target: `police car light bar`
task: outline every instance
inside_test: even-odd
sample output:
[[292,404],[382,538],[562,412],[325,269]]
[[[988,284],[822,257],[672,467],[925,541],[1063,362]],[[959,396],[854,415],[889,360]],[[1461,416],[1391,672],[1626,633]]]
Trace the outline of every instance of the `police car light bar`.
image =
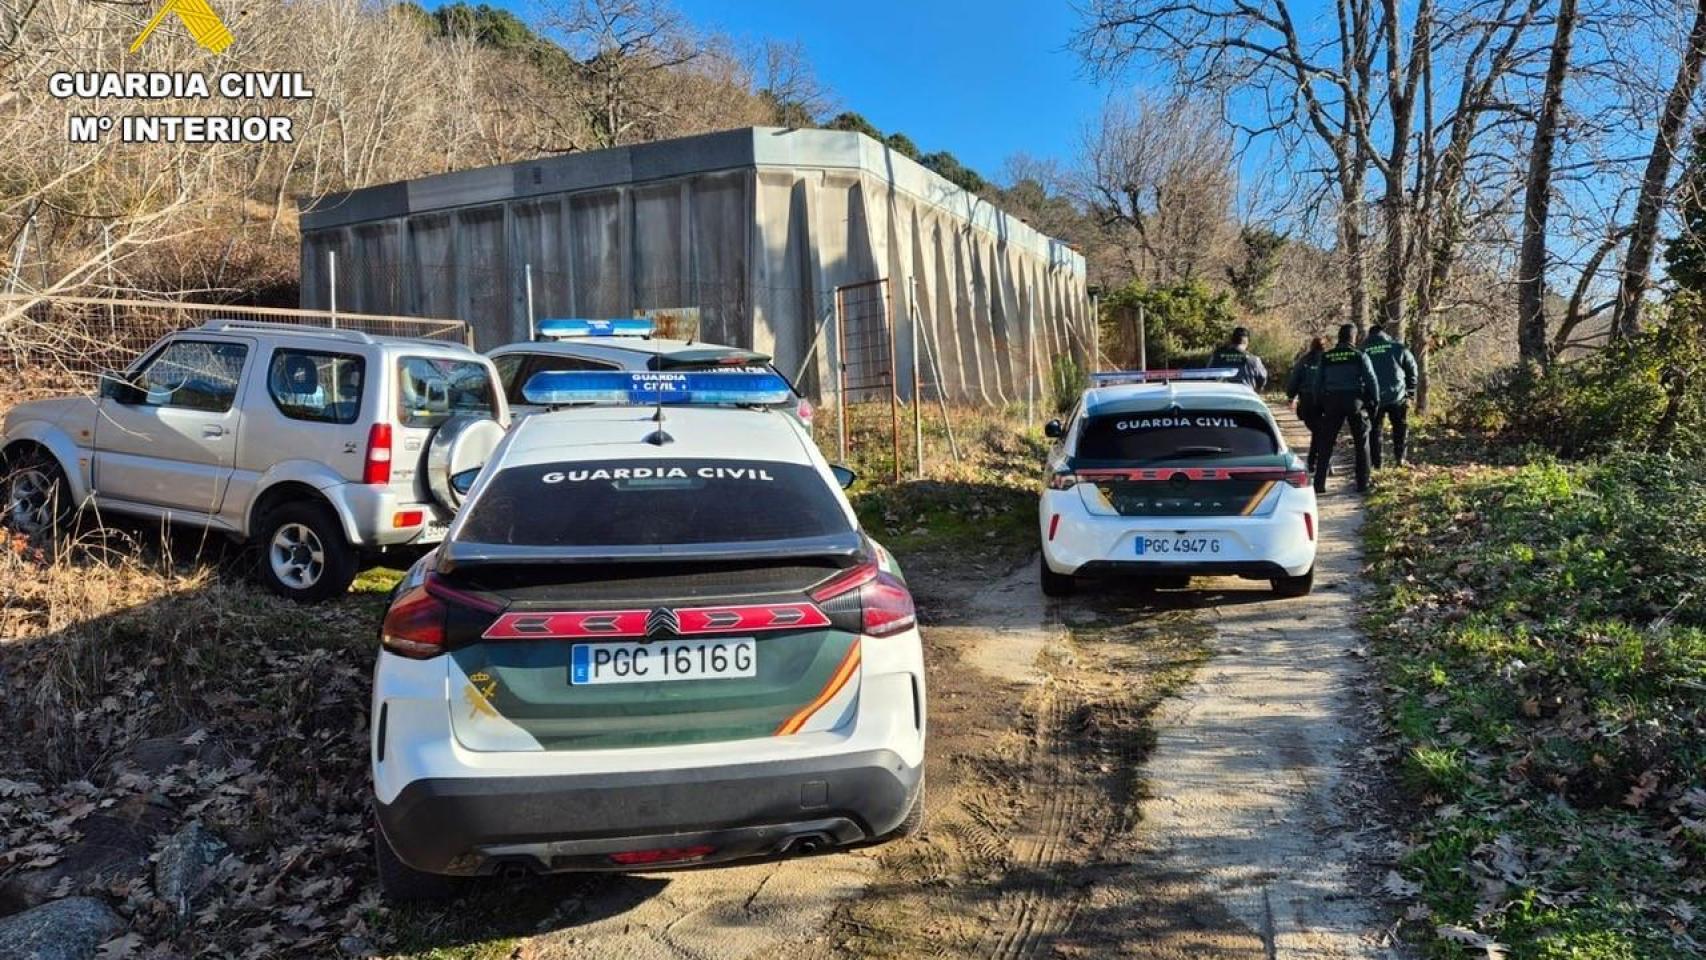
[[1103,386],[1148,383],[1164,383],[1172,381],[1226,381],[1236,379],[1241,374],[1237,368],[1226,367],[1220,368],[1169,369],[1132,371],[1116,371],[1091,373],[1092,385]]
[[544,319],[537,324],[538,336],[543,339],[561,339],[578,337],[607,336],[648,337],[655,333],[655,322],[649,318],[580,319]]
[[540,406],[689,404],[694,405],[776,405],[791,400],[791,389],[782,377],[773,373],[729,372],[625,372],[545,371],[530,377],[521,392],[527,403]]

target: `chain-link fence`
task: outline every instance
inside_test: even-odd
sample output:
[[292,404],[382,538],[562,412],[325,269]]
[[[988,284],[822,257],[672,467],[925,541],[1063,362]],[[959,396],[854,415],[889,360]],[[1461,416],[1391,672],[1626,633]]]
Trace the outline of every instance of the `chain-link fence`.
[[[216,320],[227,320],[351,329],[369,334],[468,342],[468,326],[454,320],[149,300],[0,294],[0,375],[15,376],[26,395],[86,385],[90,376],[106,369],[122,369],[164,335]],[[16,392],[8,400],[22,399]]]
[[850,444],[854,442],[849,429],[850,408],[865,404],[887,404],[890,415],[895,480],[900,476],[899,409],[895,340],[889,298],[889,284],[887,278],[836,287],[835,357],[837,384],[838,443],[843,460],[847,457]]

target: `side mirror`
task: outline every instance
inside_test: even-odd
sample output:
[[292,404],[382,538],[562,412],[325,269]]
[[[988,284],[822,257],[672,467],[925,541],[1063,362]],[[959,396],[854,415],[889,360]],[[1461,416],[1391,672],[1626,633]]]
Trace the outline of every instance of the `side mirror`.
[[1064,435],[1064,428],[1062,423],[1058,418],[1047,422],[1044,427],[1044,436],[1051,439],[1061,439]]
[[99,396],[104,399],[110,399],[119,404],[132,405],[143,402],[145,395],[143,391],[123,373],[104,369],[99,375]]
[[851,487],[857,479],[857,473],[850,468],[840,464],[830,464],[830,470],[841,489],[845,490]]

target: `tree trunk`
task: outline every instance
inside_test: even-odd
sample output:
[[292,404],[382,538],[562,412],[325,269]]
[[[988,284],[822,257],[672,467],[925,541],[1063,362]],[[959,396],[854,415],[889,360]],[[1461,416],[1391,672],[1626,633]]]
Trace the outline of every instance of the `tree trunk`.
[[1702,62],[1706,57],[1706,0],[1699,0],[1693,25],[1682,53],[1676,80],[1668,95],[1642,181],[1627,255],[1625,259],[1613,324],[1613,337],[1627,337],[1639,332],[1642,302],[1648,286],[1650,270],[1655,248],[1659,216],[1666,196],[1677,142],[1701,75]]
[[1535,134],[1526,178],[1522,240],[1518,266],[1519,321],[1518,332],[1519,355],[1525,366],[1541,369],[1550,363],[1545,304],[1547,258],[1547,230],[1556,135],[1577,15],[1577,0],[1560,0],[1555,30],[1540,109],[1535,122]]
[[1401,47],[1399,0],[1383,0],[1387,51],[1387,73],[1392,139],[1383,168],[1386,186],[1382,207],[1385,223],[1384,275],[1379,320],[1394,337],[1403,337],[1410,240],[1408,234],[1410,215],[1405,186],[1408,171],[1416,95],[1423,62],[1432,55],[1430,33],[1432,0],[1422,0],[1417,10],[1409,58],[1406,64]]
[[1340,246],[1345,260],[1345,272],[1348,307],[1347,323],[1353,324],[1359,343],[1366,331],[1369,311],[1369,294],[1367,284],[1367,254],[1361,207],[1363,187],[1363,177],[1360,171],[1354,170],[1342,186],[1339,231]]

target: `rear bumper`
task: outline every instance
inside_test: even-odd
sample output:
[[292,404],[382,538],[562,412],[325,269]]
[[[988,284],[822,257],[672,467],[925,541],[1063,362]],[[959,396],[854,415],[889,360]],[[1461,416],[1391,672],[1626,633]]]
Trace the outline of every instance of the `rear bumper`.
[[1261,561],[1209,562],[1178,562],[1092,561],[1081,566],[1075,572],[1076,576],[1091,578],[1105,578],[1159,576],[1237,577],[1256,580],[1269,580],[1293,575],[1278,563]]
[[375,803],[379,825],[401,860],[418,870],[453,875],[484,875],[514,864],[537,872],[640,868],[612,862],[610,853],[706,846],[714,849],[693,863],[710,863],[811,848],[847,845],[883,836],[900,825],[919,789],[922,771],[886,749],[831,756],[678,770],[545,776],[425,779],[411,782],[389,803]]
[[[442,540],[443,531],[452,517],[435,503],[413,502],[411,498],[400,497],[389,485],[346,483],[323,490],[338,514],[350,544],[365,547],[381,547],[436,543]],[[393,525],[399,513],[420,513],[424,522],[400,527]]]

